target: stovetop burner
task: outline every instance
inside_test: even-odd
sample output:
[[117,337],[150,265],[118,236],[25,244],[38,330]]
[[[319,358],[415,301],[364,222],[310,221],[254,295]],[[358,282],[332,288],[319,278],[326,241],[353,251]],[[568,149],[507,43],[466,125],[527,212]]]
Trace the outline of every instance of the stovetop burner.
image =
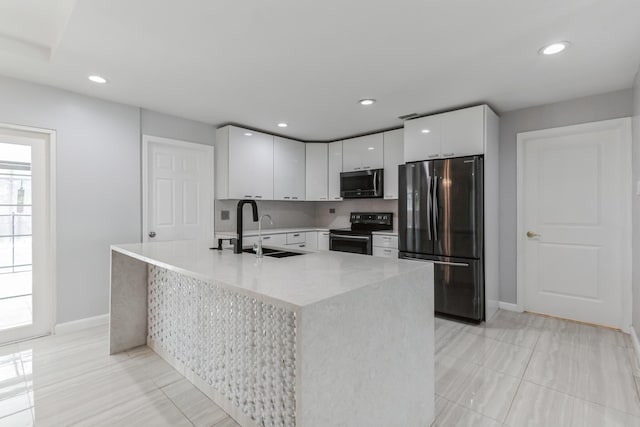
[[341,229],[331,229],[330,232],[337,232],[354,235],[369,235],[374,231],[393,230],[393,213],[375,213],[352,212],[350,215],[351,228]]

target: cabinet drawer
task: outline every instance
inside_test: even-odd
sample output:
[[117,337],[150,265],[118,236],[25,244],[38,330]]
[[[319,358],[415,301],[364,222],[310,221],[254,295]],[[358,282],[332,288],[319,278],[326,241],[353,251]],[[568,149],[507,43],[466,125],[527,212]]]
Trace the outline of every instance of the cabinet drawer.
[[305,243],[306,239],[305,234],[304,232],[298,232],[294,233],[287,233],[286,236],[286,243],[287,245],[294,244]]
[[305,249],[306,247],[306,243],[299,243],[297,244],[290,244],[286,245],[286,249]]
[[[265,235],[263,234],[262,238],[263,242],[263,246],[276,247],[281,247],[285,245],[286,245],[286,235],[284,234],[279,234]],[[256,236],[256,240],[257,242],[257,238]]]
[[393,258],[397,258],[398,256],[398,251],[397,249],[389,248],[377,247],[373,247],[372,254],[373,256],[382,257]]
[[390,248],[397,249],[398,247],[398,236],[377,235],[373,235],[373,246],[376,247]]

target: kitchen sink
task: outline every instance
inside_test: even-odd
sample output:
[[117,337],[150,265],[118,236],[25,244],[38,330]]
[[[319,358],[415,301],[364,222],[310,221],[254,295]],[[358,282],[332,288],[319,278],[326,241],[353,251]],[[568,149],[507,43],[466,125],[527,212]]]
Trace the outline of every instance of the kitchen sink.
[[[300,255],[304,255],[304,253],[298,252],[294,252],[283,250],[263,247],[263,255],[265,256],[277,258],[283,258]],[[252,254],[256,254],[255,248],[248,248],[243,250],[243,252]]]

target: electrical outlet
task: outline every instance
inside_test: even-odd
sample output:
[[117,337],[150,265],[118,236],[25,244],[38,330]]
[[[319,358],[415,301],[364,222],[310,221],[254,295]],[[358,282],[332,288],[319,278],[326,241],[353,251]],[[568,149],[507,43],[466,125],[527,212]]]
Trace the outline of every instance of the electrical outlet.
[[335,214],[335,208],[330,208],[329,211],[330,214]]
[[221,210],[221,220],[229,220],[230,218],[230,211],[228,210]]

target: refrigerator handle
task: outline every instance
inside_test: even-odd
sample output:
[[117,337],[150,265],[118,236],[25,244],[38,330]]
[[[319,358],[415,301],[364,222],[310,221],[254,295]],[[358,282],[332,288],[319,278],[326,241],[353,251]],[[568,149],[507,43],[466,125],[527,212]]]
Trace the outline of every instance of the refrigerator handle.
[[427,221],[428,229],[427,227],[428,235],[428,239],[432,241],[432,206],[431,193],[432,177],[427,176],[427,193],[426,198],[427,204],[426,209],[427,217]]
[[438,241],[438,213],[439,211],[437,194],[438,186],[438,177],[434,175],[433,180],[432,203],[433,225],[433,230],[434,240]]

